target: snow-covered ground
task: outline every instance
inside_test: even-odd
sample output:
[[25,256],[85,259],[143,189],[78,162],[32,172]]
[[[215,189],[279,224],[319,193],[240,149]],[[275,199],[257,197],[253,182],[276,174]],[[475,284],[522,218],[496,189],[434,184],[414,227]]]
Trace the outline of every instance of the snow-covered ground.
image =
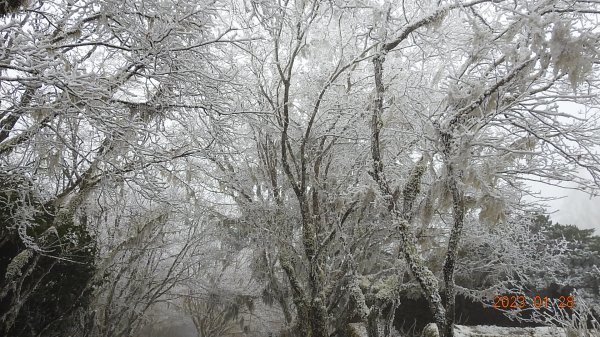
[[552,327],[521,328],[490,326],[467,326],[455,325],[455,337],[494,337],[498,336],[523,337],[600,337],[600,331],[589,330],[585,332],[572,331],[568,333],[564,328]]
[[563,329],[554,327],[521,328],[490,326],[467,326],[455,325],[455,337],[494,337],[499,336],[522,337],[567,337],[567,335]]
[[[588,331],[582,334],[574,331],[571,333],[567,333],[564,329],[555,327],[518,328],[510,327],[486,326],[469,326],[455,325],[455,337],[600,337],[600,331]],[[350,324],[354,329],[354,331],[361,337],[367,337],[367,332],[364,326],[358,323]]]

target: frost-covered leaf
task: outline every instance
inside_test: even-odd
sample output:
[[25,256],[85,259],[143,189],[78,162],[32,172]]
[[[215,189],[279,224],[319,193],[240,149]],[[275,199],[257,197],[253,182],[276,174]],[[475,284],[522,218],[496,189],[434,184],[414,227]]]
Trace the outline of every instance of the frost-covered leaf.
[[6,268],[5,280],[11,282],[17,277],[21,276],[22,267],[26,266],[30,259],[33,255],[33,251],[29,249],[23,250],[12,259]]

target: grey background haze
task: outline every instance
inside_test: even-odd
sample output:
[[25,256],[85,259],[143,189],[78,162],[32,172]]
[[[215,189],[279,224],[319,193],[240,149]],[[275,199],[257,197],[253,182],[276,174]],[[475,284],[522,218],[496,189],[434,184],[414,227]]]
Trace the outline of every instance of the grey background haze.
[[587,229],[591,228],[595,229],[595,235],[600,235],[600,197],[591,197],[583,192],[540,184],[534,184],[533,191],[540,192],[542,197],[562,197],[564,198],[545,202],[548,206],[547,210],[553,222],[557,222],[564,225],[571,224],[583,229]]
[[577,191],[569,191],[567,197],[553,202],[551,206],[557,212],[551,215],[552,220],[564,224],[572,224],[577,226],[580,228],[595,228],[595,235],[600,235],[600,197],[595,197],[591,198],[585,193]]
[[[531,184],[533,192],[540,192],[541,197],[565,197],[560,199],[546,202],[548,206],[547,211],[551,213],[550,215],[553,222],[557,222],[564,225],[571,224],[583,229],[587,229],[591,228],[595,229],[595,235],[600,235],[600,197],[591,197],[584,192],[551,186],[540,183]],[[584,118],[589,109],[597,110],[597,107],[586,107],[585,105],[568,102],[560,102],[558,105],[561,112]],[[584,170],[580,169],[578,173],[581,177],[592,178]],[[596,146],[591,148],[596,156],[600,156],[600,147]],[[568,118],[558,117],[559,121],[566,123],[572,123]],[[565,186],[574,186],[574,184],[568,184]]]

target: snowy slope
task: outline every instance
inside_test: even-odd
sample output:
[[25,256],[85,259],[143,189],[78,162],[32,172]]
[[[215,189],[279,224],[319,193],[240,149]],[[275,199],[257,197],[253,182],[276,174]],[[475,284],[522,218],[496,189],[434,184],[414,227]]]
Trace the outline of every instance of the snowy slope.
[[[564,329],[555,327],[520,328],[489,326],[467,326],[455,325],[455,337],[494,337],[499,336],[522,337],[579,337],[580,335],[576,333],[571,334],[567,334]],[[596,332],[592,332],[586,336],[582,335],[581,337],[595,337],[600,336],[600,333]]]

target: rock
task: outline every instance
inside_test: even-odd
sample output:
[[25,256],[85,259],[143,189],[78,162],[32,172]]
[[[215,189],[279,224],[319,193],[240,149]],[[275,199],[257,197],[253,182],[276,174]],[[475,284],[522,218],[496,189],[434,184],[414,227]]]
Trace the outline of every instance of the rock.
[[423,330],[422,335],[422,337],[438,337],[440,336],[439,333],[437,326],[435,323],[428,323]]

